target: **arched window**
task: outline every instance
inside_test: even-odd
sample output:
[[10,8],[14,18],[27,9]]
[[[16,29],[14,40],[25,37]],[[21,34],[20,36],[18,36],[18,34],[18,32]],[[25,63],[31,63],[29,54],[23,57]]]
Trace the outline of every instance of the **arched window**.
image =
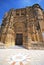
[[18,11],[20,10],[16,10],[16,14],[18,17],[20,12]]
[[25,15],[26,14],[26,10],[25,9],[21,9],[21,15]]

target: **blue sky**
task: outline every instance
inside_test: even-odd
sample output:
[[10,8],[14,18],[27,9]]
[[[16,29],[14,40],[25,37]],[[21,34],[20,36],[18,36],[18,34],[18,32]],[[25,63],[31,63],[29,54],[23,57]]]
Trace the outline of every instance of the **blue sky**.
[[40,5],[44,10],[44,0],[0,0],[0,25],[2,23],[2,19],[4,15],[5,12],[9,11],[9,9],[14,8],[14,9],[21,8],[28,6],[31,6],[36,3],[40,4]]

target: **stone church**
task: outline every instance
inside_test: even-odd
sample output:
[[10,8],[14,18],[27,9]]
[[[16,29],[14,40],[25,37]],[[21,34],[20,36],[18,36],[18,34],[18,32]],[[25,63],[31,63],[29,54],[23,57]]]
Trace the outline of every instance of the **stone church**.
[[7,47],[16,45],[20,45],[18,46],[22,45],[26,48],[28,49],[32,47],[36,47],[37,46],[38,47],[44,45],[44,39],[42,33],[44,29],[44,12],[42,8],[41,8],[39,4],[33,4],[35,5],[24,8],[16,9],[11,9],[6,13],[5,14],[3,18],[2,23],[0,29],[0,42],[5,43],[3,44]]

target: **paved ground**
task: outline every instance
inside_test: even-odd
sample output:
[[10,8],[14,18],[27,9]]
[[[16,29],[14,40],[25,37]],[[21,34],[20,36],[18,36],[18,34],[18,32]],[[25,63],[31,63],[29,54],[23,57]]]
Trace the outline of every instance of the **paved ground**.
[[25,49],[22,45],[20,46],[16,45],[15,46],[11,46],[7,49]]
[[[21,65],[20,63],[22,63],[22,65],[39,65],[44,65],[44,50],[28,50],[24,48],[21,47],[22,49],[17,48],[19,49],[0,49],[0,65],[10,65],[14,62],[16,63],[13,65]],[[16,47],[15,46],[15,48],[16,48]]]

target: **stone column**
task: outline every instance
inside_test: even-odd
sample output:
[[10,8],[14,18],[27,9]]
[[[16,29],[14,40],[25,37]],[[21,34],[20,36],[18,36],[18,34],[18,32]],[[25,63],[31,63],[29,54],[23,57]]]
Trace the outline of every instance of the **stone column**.
[[40,41],[43,42],[42,30],[42,21],[43,20],[39,21],[40,28],[39,33]]
[[36,31],[37,41],[40,41],[38,31]]
[[30,46],[31,43],[30,42],[32,41],[31,36],[31,30],[29,30],[30,29],[32,28],[28,28],[28,44]]
[[36,41],[35,29],[34,23],[33,25],[33,33],[34,41]]
[[27,6],[26,11],[27,13],[26,14],[27,26],[27,34],[28,32],[27,37],[27,46],[25,46],[29,49],[31,46],[31,40],[32,42],[31,37],[30,29],[29,22],[30,24],[30,19],[28,18],[32,18],[29,16],[32,14],[29,15],[30,12],[28,11],[32,8],[29,9]]

